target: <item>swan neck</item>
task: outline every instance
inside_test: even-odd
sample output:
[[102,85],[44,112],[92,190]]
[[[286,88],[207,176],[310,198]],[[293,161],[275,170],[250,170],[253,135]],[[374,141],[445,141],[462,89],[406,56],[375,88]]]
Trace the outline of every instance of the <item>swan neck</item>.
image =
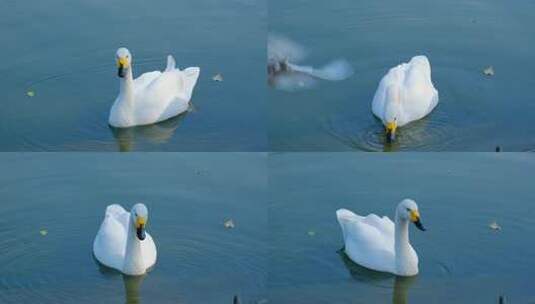
[[141,247],[141,241],[137,237],[133,223],[133,219],[129,218],[128,230],[124,264],[123,268],[123,272],[129,275],[140,275],[145,273],[145,266],[143,260],[142,252]]
[[126,74],[124,78],[120,78],[120,87],[119,100],[123,100],[129,102],[133,102],[134,85],[132,67],[130,67],[126,69]]
[[409,236],[409,224],[408,220],[399,218],[397,217],[396,221],[395,234],[395,260],[396,274],[406,276],[414,275],[418,272],[417,259],[415,259],[410,243]]
[[396,221],[395,238],[396,256],[400,253],[405,250],[408,250],[410,243],[408,230],[409,228],[409,224],[407,220],[405,220],[397,218]]

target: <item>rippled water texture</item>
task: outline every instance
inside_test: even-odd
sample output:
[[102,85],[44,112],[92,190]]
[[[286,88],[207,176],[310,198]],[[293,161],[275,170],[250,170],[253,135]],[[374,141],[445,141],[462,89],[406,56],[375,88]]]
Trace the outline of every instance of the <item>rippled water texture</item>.
[[[265,104],[265,49],[266,5],[264,0],[233,0],[222,2],[213,0],[185,1],[160,0],[152,1],[75,1],[53,0],[42,6],[26,1],[5,0],[0,3],[0,35],[2,39],[0,74],[0,150],[49,150],[87,150],[220,151],[266,151]],[[200,66],[201,74],[192,98],[192,110],[170,122],[126,131],[127,137],[115,133],[107,124],[109,110],[119,90],[115,59],[116,48],[127,46],[132,53],[134,77],[149,71],[165,69],[167,54],[173,54],[179,67]],[[219,72],[224,76],[224,82],[215,82],[211,78]]]
[[[97,154],[76,155],[68,154],[34,154],[5,154],[0,157],[0,164],[3,169],[0,175],[0,303],[230,303],[235,295],[239,295],[245,304],[265,298],[266,256],[266,198],[265,154],[157,154],[148,153],[127,155]],[[144,202],[149,208],[148,232],[154,237],[158,250],[158,262],[149,274],[141,278],[124,277],[116,271],[100,266],[92,257],[92,243],[108,204],[119,203],[129,209],[135,202]],[[223,221],[230,218],[235,222],[235,229],[224,229]]]
[[[280,153],[270,159],[270,251],[268,286],[273,303],[363,303],[423,304],[428,303],[498,303],[498,296],[504,296],[512,303],[531,303],[535,301],[530,283],[535,263],[533,259],[535,249],[530,242],[535,231],[534,206],[535,197],[530,176],[535,166],[535,158],[530,154],[490,153],[407,153],[392,155],[341,153]],[[366,269],[352,262],[340,250],[343,246],[341,231],[334,212],[340,208],[347,208],[363,215],[374,213],[392,218],[397,202],[406,197],[413,198],[418,203],[425,232],[409,227],[410,240],[419,256],[420,274],[413,278],[400,278]],[[495,221],[503,228],[495,232],[488,225]]]
[[[336,58],[347,58],[356,73],[348,79],[338,82],[321,82],[298,91],[271,89],[268,94],[270,109],[270,143],[274,150],[308,151],[312,150],[333,151],[355,150],[380,151],[416,150],[421,151],[494,151],[499,144],[505,151],[525,151],[535,149],[535,125],[531,124],[535,110],[532,89],[535,85],[534,71],[535,29],[532,25],[535,15],[535,2],[467,1],[434,1],[412,0],[401,3],[394,1],[362,1],[340,0],[333,2],[294,0],[270,0],[269,31],[279,33],[301,44],[308,55],[306,63],[315,66]],[[433,83],[439,92],[440,103],[433,113],[422,121],[399,129],[399,141],[394,145],[385,145],[380,123],[371,114],[371,102],[380,80],[390,68],[419,54],[426,54],[431,62]],[[483,69],[493,65],[495,76],[484,76]]]

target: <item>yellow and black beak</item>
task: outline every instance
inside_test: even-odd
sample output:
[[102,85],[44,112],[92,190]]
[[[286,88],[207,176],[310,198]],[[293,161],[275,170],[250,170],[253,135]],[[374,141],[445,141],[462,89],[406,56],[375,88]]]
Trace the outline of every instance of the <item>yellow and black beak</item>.
[[397,125],[396,121],[387,123],[386,127],[385,128],[386,134],[386,138],[387,142],[391,142],[395,140]]
[[117,61],[118,73],[118,77],[123,78],[126,76],[125,69],[127,68],[128,64],[127,59],[124,57],[120,57]]
[[419,230],[424,231],[426,230],[422,224],[420,220],[420,215],[418,211],[416,210],[411,210],[410,213],[410,219],[415,225]]
[[141,217],[138,217],[136,220],[136,233],[139,240],[144,240],[146,236],[145,231],[145,226],[146,222],[145,218]]

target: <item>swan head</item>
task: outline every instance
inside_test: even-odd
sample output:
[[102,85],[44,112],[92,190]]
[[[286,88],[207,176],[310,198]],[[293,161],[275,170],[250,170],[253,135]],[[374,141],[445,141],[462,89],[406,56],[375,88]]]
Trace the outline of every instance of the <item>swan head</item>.
[[123,79],[126,75],[126,70],[130,68],[131,64],[132,57],[128,49],[122,47],[117,50],[116,55],[116,61],[118,69],[118,76]]
[[387,87],[386,93],[386,97],[384,113],[383,122],[385,129],[387,142],[391,142],[395,140],[397,127],[398,127],[398,118],[401,111],[401,106],[399,92],[399,88],[394,85]]
[[143,204],[141,203],[137,203],[139,204],[134,205],[131,210],[131,217],[132,221],[136,234],[137,238],[141,241],[145,239],[146,235],[145,231],[147,222],[148,220],[148,211],[147,207]]
[[426,230],[422,224],[420,220],[420,216],[419,212],[418,207],[415,201],[411,199],[405,199],[399,203],[396,212],[396,216],[400,219],[406,221],[411,221],[419,230],[424,231]]

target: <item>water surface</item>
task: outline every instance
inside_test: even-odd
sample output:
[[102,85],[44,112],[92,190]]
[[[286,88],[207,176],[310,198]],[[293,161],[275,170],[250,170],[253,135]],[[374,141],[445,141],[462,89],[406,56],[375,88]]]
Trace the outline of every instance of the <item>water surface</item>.
[[[535,149],[535,127],[531,122],[535,108],[531,91],[535,84],[534,72],[535,32],[535,3],[523,1],[506,2],[500,1],[436,1],[412,0],[401,3],[396,1],[364,1],[338,0],[333,2],[294,0],[274,0],[269,2],[269,31],[284,35],[302,45],[309,55],[299,63],[318,66],[338,57],[347,58],[356,72],[351,78],[340,82],[319,82],[311,88],[291,92],[273,89],[268,92],[270,108],[269,125],[270,143],[273,150],[280,151],[335,151],[356,150],[375,151],[406,150],[493,151],[498,144],[506,151],[525,151]],[[381,123],[371,114],[371,101],[381,77],[392,67],[419,54],[427,54],[432,66],[432,78],[440,97],[440,104],[428,118],[399,130],[399,141],[393,146],[385,146]],[[483,75],[483,68],[494,66],[495,75],[491,77]]]
[[[214,0],[184,1],[159,0],[148,2],[139,0],[81,1],[51,0],[45,5],[37,5],[30,1],[5,0],[0,3],[0,35],[3,41],[0,51],[0,100],[2,107],[0,115],[0,150],[17,151],[114,150],[174,151],[266,151],[265,108],[265,63],[266,4],[264,0],[233,0],[222,2]],[[133,69],[135,77],[145,72],[165,69],[167,54],[173,54],[179,67],[200,66],[201,74],[192,98],[192,108],[188,113],[161,124],[118,132],[110,129],[107,124],[109,110],[119,90],[119,82],[115,65],[115,51],[122,46],[128,47],[133,55]],[[219,72],[223,75],[223,82],[215,82],[211,78]]]
[[[265,154],[212,154],[208,153],[170,154],[137,153],[128,155],[63,153],[57,154],[4,154],[0,158],[0,164],[3,169],[0,175],[0,303],[232,303],[233,295],[239,295],[243,303],[251,303],[265,297],[266,259],[266,228],[267,224]],[[158,250],[158,260],[152,271],[143,277],[124,277],[115,270],[99,266],[92,256],[92,244],[108,204],[118,203],[129,209],[136,202],[144,202],[149,210],[148,231],[154,239]],[[235,229],[225,229],[223,224],[226,219],[233,219]]]
[[[391,155],[340,153],[291,153],[274,155],[270,160],[270,199],[269,214],[270,238],[268,286],[271,300],[275,303],[353,303],[412,303],[497,303],[500,295],[505,296],[510,303],[535,303],[535,293],[531,286],[535,251],[532,240],[535,233],[535,222],[532,216],[535,212],[532,173],[535,166],[535,158],[530,154],[439,153],[416,153]],[[419,204],[422,221],[428,231],[422,232],[411,226],[409,231],[411,242],[419,256],[420,275],[407,279],[368,270],[350,261],[340,250],[343,246],[340,228],[336,220],[335,211],[340,208],[347,208],[361,215],[372,213],[393,217],[395,208],[400,199],[411,197]],[[499,232],[488,227],[494,220],[503,228]]]

